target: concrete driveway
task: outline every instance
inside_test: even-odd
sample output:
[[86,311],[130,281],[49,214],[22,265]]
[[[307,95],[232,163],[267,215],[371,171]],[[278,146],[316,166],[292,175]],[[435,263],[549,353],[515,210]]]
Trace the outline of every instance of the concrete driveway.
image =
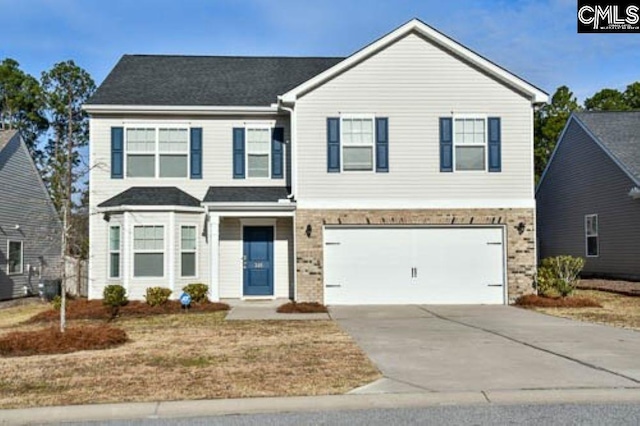
[[506,306],[337,306],[330,309],[331,315],[357,342],[383,373],[386,378],[354,391],[358,393],[476,391],[538,389],[630,388],[640,388],[640,333],[632,331],[563,319]]

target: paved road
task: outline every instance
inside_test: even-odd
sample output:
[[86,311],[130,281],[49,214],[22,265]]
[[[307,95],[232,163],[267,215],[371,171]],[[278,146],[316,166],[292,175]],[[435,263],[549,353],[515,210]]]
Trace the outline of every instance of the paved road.
[[629,388],[640,388],[640,332],[557,318],[508,306],[364,306],[360,307],[332,307],[331,314],[346,331],[350,333],[387,378],[357,391],[363,393],[400,392],[433,392],[538,389]]
[[231,426],[250,425],[260,426],[279,425],[285,426],[314,425],[346,425],[350,426],[389,425],[413,425],[418,424],[441,425],[571,425],[640,425],[640,405],[618,405],[507,405],[475,406],[453,406],[418,408],[388,409],[377,409],[350,411],[339,411],[252,415],[241,415],[172,419],[151,419],[128,421],[116,421],[93,423],[66,423],[67,425],[150,426],[209,425],[227,425]]

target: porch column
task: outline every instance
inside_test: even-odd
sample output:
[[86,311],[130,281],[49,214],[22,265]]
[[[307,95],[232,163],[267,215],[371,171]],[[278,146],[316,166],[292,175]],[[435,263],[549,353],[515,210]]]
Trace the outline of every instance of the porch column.
[[209,213],[209,236],[210,258],[210,286],[209,284],[210,297],[212,301],[219,301],[220,297],[219,288],[219,233],[220,217],[219,215]]

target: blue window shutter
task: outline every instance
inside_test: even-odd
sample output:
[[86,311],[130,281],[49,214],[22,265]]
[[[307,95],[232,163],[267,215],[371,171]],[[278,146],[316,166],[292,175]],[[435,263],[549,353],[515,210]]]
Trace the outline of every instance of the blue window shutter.
[[245,179],[245,128],[233,128],[233,179]]
[[388,118],[376,118],[376,172],[389,172],[388,156],[389,152],[388,151]]
[[203,148],[202,143],[202,128],[191,128],[190,133],[190,175],[191,179],[202,179],[202,152]]
[[124,129],[121,127],[111,127],[111,179],[123,179],[124,146]]
[[340,118],[327,118],[327,171],[330,173],[340,172]]
[[452,123],[452,118],[448,117],[441,117],[439,122],[440,144],[440,172],[453,172],[453,156]]
[[283,172],[284,150],[284,128],[280,127],[276,127],[272,129],[272,144],[271,148],[272,152],[271,158],[272,176],[273,179],[282,179],[284,174]]
[[498,117],[488,117],[488,139],[489,161],[489,172],[501,172],[501,119]]

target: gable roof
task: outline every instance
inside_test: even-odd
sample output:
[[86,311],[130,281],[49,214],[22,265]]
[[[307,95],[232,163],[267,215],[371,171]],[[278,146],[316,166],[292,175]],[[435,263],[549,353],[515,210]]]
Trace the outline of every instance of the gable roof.
[[353,54],[344,60],[316,76],[294,88],[281,96],[281,100],[286,103],[293,103],[300,96],[359,63],[379,51],[394,43],[412,32],[417,33],[438,46],[468,62],[507,85],[527,95],[531,98],[532,103],[544,103],[548,101],[548,94],[542,90],[521,78],[473,51],[418,19],[415,18]]
[[559,148],[563,141],[565,133],[572,122],[576,122],[612,160],[636,185],[640,186],[640,111],[583,111],[572,113],[568,119],[537,185],[536,192],[541,188],[542,184]]
[[581,122],[599,142],[603,145],[610,156],[629,173],[635,177],[636,182],[640,182],[640,111],[622,111],[618,112],[604,111],[597,112],[579,112],[574,114],[575,118]]
[[241,187],[240,186],[228,187],[218,186],[209,188],[204,198],[203,202],[208,203],[216,203],[214,202],[229,203],[246,202],[250,203],[257,202],[277,202],[286,199],[290,191],[288,187]]
[[124,191],[98,205],[98,207],[117,207],[125,205],[132,206],[175,206],[196,207],[200,207],[200,200],[175,187],[132,187]]
[[87,101],[86,105],[133,105],[156,106],[269,106],[277,101],[277,96],[282,94],[339,62],[344,58],[282,57],[182,56],[159,55],[124,55],[91,98]]
[[2,151],[7,144],[11,141],[18,132],[17,130],[0,130],[0,151]]

